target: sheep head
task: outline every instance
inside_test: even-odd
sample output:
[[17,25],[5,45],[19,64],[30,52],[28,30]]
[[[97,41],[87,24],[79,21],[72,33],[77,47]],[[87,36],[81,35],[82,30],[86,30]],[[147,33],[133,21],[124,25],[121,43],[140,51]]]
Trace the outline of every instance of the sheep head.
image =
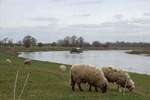
[[127,84],[126,88],[130,91],[132,91],[135,87],[135,85],[132,79],[129,79],[127,83]]

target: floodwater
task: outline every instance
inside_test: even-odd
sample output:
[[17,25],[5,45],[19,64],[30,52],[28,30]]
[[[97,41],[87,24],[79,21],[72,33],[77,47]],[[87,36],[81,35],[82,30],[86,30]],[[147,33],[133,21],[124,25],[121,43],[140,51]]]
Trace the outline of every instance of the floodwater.
[[84,51],[83,53],[77,54],[72,54],[68,51],[52,51],[44,52],[46,51],[40,52],[23,52],[18,56],[20,57],[27,58],[35,60],[46,61],[59,63],[66,64],[93,64],[97,66],[98,67],[113,66],[125,69],[126,70],[132,72],[148,74],[150,74],[150,57],[142,55],[135,55],[124,53],[127,51],[123,50],[92,50],[90,51]]

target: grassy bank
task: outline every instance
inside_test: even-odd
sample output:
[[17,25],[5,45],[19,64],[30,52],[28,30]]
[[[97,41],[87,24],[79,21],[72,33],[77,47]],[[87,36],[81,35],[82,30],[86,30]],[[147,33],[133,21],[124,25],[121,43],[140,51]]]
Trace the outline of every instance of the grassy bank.
[[[59,71],[59,64],[47,62],[37,61],[33,61],[33,65],[24,65],[23,63],[24,59],[16,57],[16,56],[9,53],[5,53],[1,51],[0,54],[0,100],[12,100],[13,98],[13,92],[15,76],[17,71],[19,70],[19,76],[17,86],[17,95],[19,95],[25,79],[28,72],[31,72],[29,80],[22,96],[21,100],[149,100],[150,96],[150,76],[146,75],[137,74],[131,73],[131,76],[135,82],[136,88],[133,92],[126,92],[124,96],[115,89],[111,89],[109,88],[108,92],[106,94],[98,93],[93,90],[92,92],[88,92],[88,90],[86,86],[84,90],[84,92],[80,92],[77,87],[77,91],[73,92],[72,92],[70,87],[69,84],[69,66],[68,65],[67,72],[63,73]],[[12,63],[10,64],[5,61],[7,58],[11,59]]]
[[150,50],[133,50],[126,53],[133,54],[143,54],[149,56],[150,56]]

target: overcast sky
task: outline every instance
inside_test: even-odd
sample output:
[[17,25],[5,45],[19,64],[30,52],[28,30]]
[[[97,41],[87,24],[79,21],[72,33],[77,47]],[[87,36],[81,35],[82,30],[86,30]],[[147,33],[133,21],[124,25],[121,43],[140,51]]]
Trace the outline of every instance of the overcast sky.
[[102,42],[109,41],[127,41],[134,42],[132,41],[139,42],[150,42],[150,0],[0,0],[0,39],[7,37],[11,38],[15,41],[21,40],[24,36],[28,34],[35,37],[40,41],[45,42],[50,42],[55,41],[69,35],[69,36],[73,35],[82,36],[88,41],[98,40]]

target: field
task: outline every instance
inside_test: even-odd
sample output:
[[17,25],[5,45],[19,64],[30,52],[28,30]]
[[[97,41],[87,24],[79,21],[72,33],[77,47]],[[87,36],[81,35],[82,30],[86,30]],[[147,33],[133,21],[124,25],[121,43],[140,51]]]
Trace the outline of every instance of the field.
[[[33,65],[24,65],[23,63],[24,59],[16,57],[15,55],[7,53],[0,51],[0,100],[13,100],[13,92],[16,73],[18,71],[19,71],[19,75],[17,85],[17,89],[16,94],[17,92],[17,98],[21,91],[24,82],[28,72],[30,72],[31,73],[29,79],[29,80],[22,95],[21,100],[150,100],[150,76],[146,75],[131,73],[130,74],[134,81],[135,81],[136,89],[132,92],[126,92],[123,96],[122,93],[118,92],[118,90],[109,87],[108,91],[106,94],[98,93],[93,90],[92,92],[89,92],[87,87],[85,85],[84,88],[84,92],[80,92],[77,87],[76,90],[78,91],[72,92],[69,83],[69,70],[70,66],[68,64],[67,67],[67,72],[64,73],[60,72],[59,67],[60,64],[38,61],[33,61]],[[7,58],[11,59],[12,63],[11,64],[6,62]]]

